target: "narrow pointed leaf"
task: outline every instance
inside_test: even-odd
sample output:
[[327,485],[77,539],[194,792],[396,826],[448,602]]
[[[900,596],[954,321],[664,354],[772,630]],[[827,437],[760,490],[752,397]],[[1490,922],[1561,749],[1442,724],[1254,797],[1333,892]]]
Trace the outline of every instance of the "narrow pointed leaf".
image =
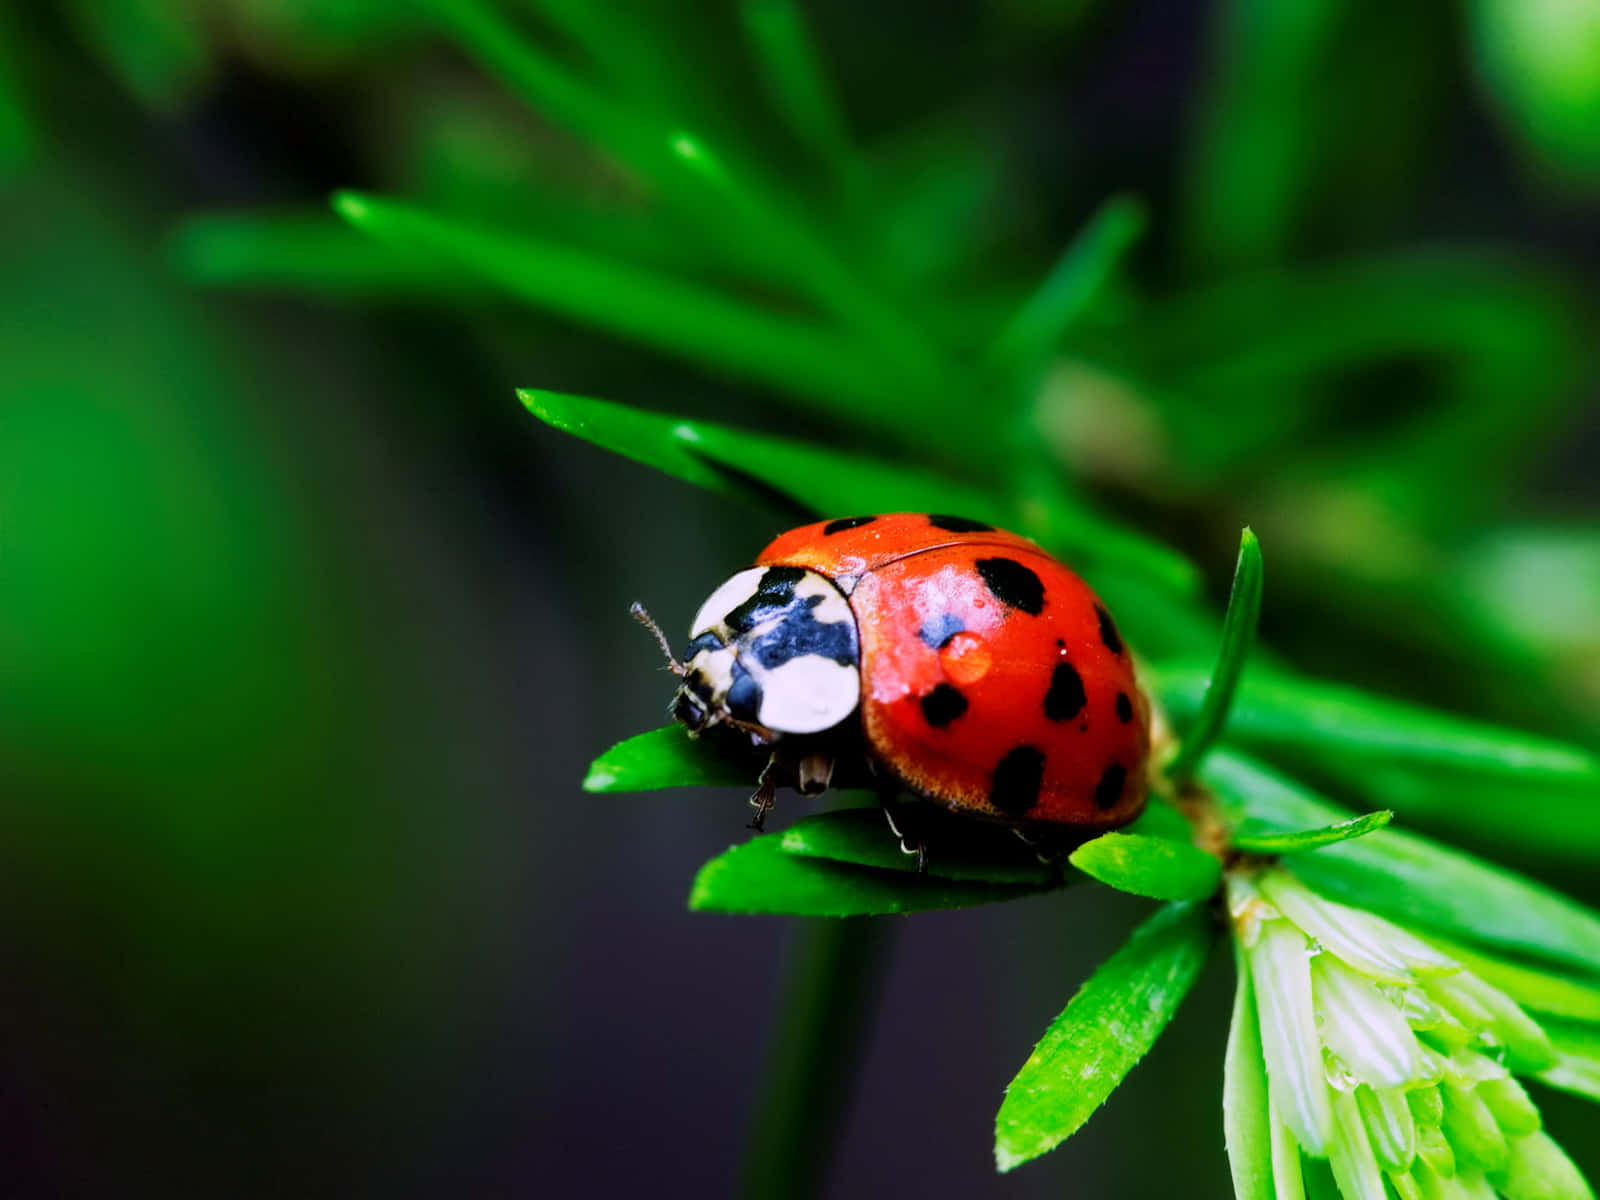
[[1262,583],[1262,562],[1259,542],[1248,526],[1243,533],[1217,661],[1194,719],[1184,732],[1177,752],[1167,769],[1171,779],[1180,782],[1186,781],[1223,730],[1245,662],[1254,643],[1261,605]]
[[990,362],[1001,368],[1035,363],[1054,351],[1072,325],[1101,293],[1110,277],[1146,226],[1143,204],[1133,197],[1119,196],[1107,201],[1067,248],[1046,277],[989,348]]
[[690,786],[747,786],[753,789],[760,762],[721,752],[708,742],[691,739],[682,725],[673,725],[634,736],[612,747],[592,763],[582,785],[587,792],[626,792]]
[[343,192],[334,197],[334,209],[352,225],[397,247],[459,265],[474,278],[530,305],[587,323],[612,333],[858,417],[875,413],[872,403],[896,382],[878,371],[861,349],[814,322],[781,315],[678,278],[538,238],[443,217],[405,203]]
[[693,910],[737,914],[769,914],[834,917],[877,915],[967,907],[1022,898],[1046,890],[1044,886],[1011,886],[930,878],[896,871],[870,869],[784,851],[779,834],[759,836],[718,856],[700,869],[692,888],[688,906]]
[[1577,1021],[1600,1023],[1600,979],[1583,980],[1487,954],[1454,940],[1430,937],[1429,942],[1483,980],[1506,994],[1530,1012]]
[[909,511],[951,511],[981,520],[1002,521],[1000,502],[982,491],[946,481],[910,467],[702,421],[652,413],[609,402],[526,388],[517,394],[532,413],[553,426],[683,480],[751,503],[770,504],[775,494],[792,503],[797,513],[820,517],[862,512]]
[[802,14],[794,0],[744,0],[740,7],[743,26],[768,96],[799,138],[829,167],[845,190],[852,193],[860,186],[860,165],[852,150],[841,109],[827,79]]
[[[616,403],[526,388],[517,394],[532,413],[551,425],[686,481],[753,504],[770,506],[775,497],[792,503],[796,511],[817,517],[876,512],[909,511],[949,512],[1006,526],[1018,524],[1010,507],[989,491],[891,461],[847,453],[823,446],[744,431],[712,422],[648,412]],[[1108,573],[1108,581],[1170,598],[1167,588],[1177,588],[1193,573],[1186,560],[1156,543],[1131,535],[1112,544],[1100,535],[1105,522],[1089,513],[1057,513],[1050,548],[1072,560],[1087,574]]]
[[[1542,780],[1600,787],[1600,759],[1590,752],[1554,740],[1457,717],[1337,685],[1256,668],[1241,682],[1228,722],[1228,741],[1242,746],[1264,750],[1292,750],[1311,759],[1359,755],[1381,760],[1441,766],[1512,778],[1522,788]],[[1208,673],[1192,668],[1162,668],[1156,685],[1173,721],[1181,725],[1196,719],[1205,697]]]
[[[1366,837],[1344,842],[1290,859],[1295,874],[1321,894],[1415,927],[1563,965],[1589,976],[1600,975],[1600,914],[1534,881],[1417,835],[1387,829]],[[1288,832],[1349,819],[1350,814],[1320,799],[1286,778],[1236,752],[1219,750],[1211,756],[1201,776],[1216,793],[1230,821],[1250,820]]]
[[1539,1074],[1537,1078],[1553,1087],[1600,1101],[1600,1027],[1589,1025],[1546,1023],[1545,1028],[1559,1056],[1556,1065]]
[[1268,1101],[1268,1083],[1261,1044],[1257,1012],[1249,969],[1236,943],[1237,985],[1226,1052],[1222,1108],[1226,1147],[1237,1200],[1276,1200],[1273,1168],[1272,1137],[1273,1118]]
[[1221,881],[1221,869],[1217,859],[1189,843],[1122,832],[1111,832],[1087,841],[1069,856],[1070,862],[1081,871],[1102,883],[1125,892],[1161,900],[1201,900],[1215,893]]
[[784,197],[753,185],[751,178],[733,170],[701,140],[686,133],[674,133],[669,140],[670,148],[687,171],[699,179],[736,226],[787,263],[792,283],[904,373],[923,405],[937,405],[937,418],[974,432],[981,430],[977,414],[946,389],[956,368],[944,362],[936,344],[921,330],[906,319],[904,309],[873,289],[858,267],[841,254],[837,243],[814,228],[803,212]]
[[1320,828],[1292,833],[1266,832],[1252,832],[1252,822],[1247,818],[1234,833],[1232,843],[1235,849],[1251,854],[1276,855],[1316,849],[1365,835],[1387,826],[1394,817],[1393,811],[1380,810],[1346,821],[1337,822]]
[[173,230],[167,247],[172,260],[184,277],[202,284],[272,289],[283,288],[324,293],[452,299],[486,292],[482,285],[447,261],[418,250],[388,245],[364,235],[325,213],[284,212],[205,215],[187,218]]
[[661,118],[636,111],[617,98],[616,91],[584,81],[522,35],[499,11],[483,0],[426,0],[426,5],[440,25],[467,53],[535,110],[583,140],[622,161],[659,185],[670,187],[674,179],[664,151]]
[[[1058,886],[1081,878],[1074,872],[1053,871],[1007,829],[948,814],[925,804],[896,809],[903,829],[914,830],[927,846],[927,874],[936,878],[989,883]],[[916,874],[916,856],[903,851],[878,807],[830,811],[796,821],[781,834],[783,850],[792,854],[829,859],[866,867]]]
[[1000,1171],[1007,1171],[1055,1147],[1082,1126],[1151,1047],[1197,979],[1216,933],[1212,917],[1202,904],[1170,904],[1145,921],[1116,953],[1098,968],[1048,1030],[1008,1088],[996,1121],[996,1160]]

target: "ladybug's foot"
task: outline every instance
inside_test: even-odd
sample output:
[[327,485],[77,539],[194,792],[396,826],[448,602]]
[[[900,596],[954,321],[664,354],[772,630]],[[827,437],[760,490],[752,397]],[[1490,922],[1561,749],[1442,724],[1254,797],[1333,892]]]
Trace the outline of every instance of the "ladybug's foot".
[[749,802],[756,812],[748,827],[759,833],[764,831],[765,819],[776,805],[777,777],[777,757],[774,753],[758,777],[758,788],[752,795]]
[[[911,831],[908,822],[903,829],[902,824],[898,824],[889,797],[881,797],[880,802],[885,819],[892,833],[897,840],[902,853],[916,856],[917,860],[916,870],[918,875],[926,875],[928,854],[925,841]],[[902,819],[905,812],[902,808]]]

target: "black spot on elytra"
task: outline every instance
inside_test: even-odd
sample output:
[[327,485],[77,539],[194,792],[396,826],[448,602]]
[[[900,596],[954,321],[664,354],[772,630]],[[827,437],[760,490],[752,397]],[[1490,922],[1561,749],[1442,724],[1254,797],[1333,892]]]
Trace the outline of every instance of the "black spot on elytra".
[[822,531],[825,536],[831,536],[847,530],[865,525],[877,520],[876,516],[867,515],[835,519],[825,524]]
[[923,716],[931,726],[938,727],[946,726],[964,714],[968,708],[968,700],[958,689],[947,683],[941,683],[920,699]]
[[1113,763],[1106,768],[1096,786],[1093,796],[1093,802],[1097,808],[1103,811],[1113,809],[1120,800],[1126,783],[1127,771],[1121,764]]
[[1021,563],[1009,558],[978,559],[975,565],[991,593],[1008,606],[1037,616],[1042,610],[1045,600],[1043,583],[1035,572]]
[[1126,693],[1119,692],[1115,703],[1117,718],[1124,723],[1128,723],[1133,719],[1134,713],[1133,707],[1130,699]]
[[727,614],[723,621],[734,634],[744,633],[767,620],[775,618],[795,600],[795,587],[806,573],[805,568],[790,566],[769,567],[761,577],[755,593]]
[[1045,759],[1044,754],[1036,747],[1024,744],[1009,751],[997,764],[993,774],[989,800],[991,805],[1002,813],[1017,816],[1033,808],[1038,802]]
[[962,517],[940,514],[929,514],[928,519],[931,526],[947,531],[958,533],[992,532],[995,527],[989,524]]
[[1120,655],[1123,651],[1123,642],[1109,613],[1103,606],[1096,604],[1095,609],[1098,621],[1100,635],[1103,642],[1112,653]]
[[1044,700],[1044,713],[1048,719],[1059,722],[1073,718],[1082,711],[1087,701],[1084,685],[1080,674],[1070,662],[1062,661],[1057,664],[1052,674],[1050,686]]
[[952,614],[945,614],[924,623],[918,630],[918,638],[932,649],[939,650],[956,634],[964,631],[965,627],[961,619]]

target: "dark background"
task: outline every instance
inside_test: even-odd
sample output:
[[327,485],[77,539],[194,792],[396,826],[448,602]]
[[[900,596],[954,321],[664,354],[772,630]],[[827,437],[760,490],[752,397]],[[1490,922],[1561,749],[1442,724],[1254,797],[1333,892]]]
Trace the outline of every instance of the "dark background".
[[[715,582],[743,564],[780,526],[537,425],[512,395],[526,384],[809,431],[722,380],[581,328],[470,295],[457,304],[200,287],[175,263],[172,228],[197,211],[322,205],[337,186],[404,192],[426,167],[406,147],[450,104],[516,111],[474,68],[399,18],[326,42],[239,15],[201,19],[203,63],[171,90],[108,50],[78,4],[12,13],[8,45],[32,125],[0,190],[0,1193],[7,1195],[719,1195],[733,1190],[776,1003],[788,922],[689,915],[683,901],[697,865],[745,834],[738,793],[582,794],[584,766],[611,742],[661,723],[672,684],[626,607],[639,598],[675,630]],[[1220,956],[1156,1050],[1085,1130],[1055,1154],[1002,1180],[991,1172],[990,1131],[1002,1088],[1071,992],[1143,911],[1129,898],[1085,889],[1015,905],[887,921],[889,953],[876,1005],[839,1015],[870,1031],[830,1195],[1225,1196],[1219,1074],[1232,976]],[[992,265],[1045,261],[1112,189],[1143,193],[1153,216],[1135,271],[1153,289],[1207,275],[1184,241],[1185,181],[1223,14],[1197,4],[1029,5],[821,4],[806,6],[863,140],[888,135],[957,98],[1006,164],[1006,188],[984,218]],[[1268,255],[1314,257],[1461,240],[1559,263],[1576,295],[1591,294],[1600,260],[1590,175],[1550,167],[1480,81],[1471,31],[1454,5],[1352,5],[1349,66],[1392,111],[1305,111],[1344,139],[1299,227]],[[1313,606],[1272,609],[1268,634],[1305,660],[1459,709],[1596,741],[1590,683],[1518,713],[1345,634]],[[1521,502],[1592,529],[1598,434],[1589,373]],[[1178,497],[1107,496],[1197,555],[1221,595],[1242,503],[1223,486]],[[1591,1174],[1600,1173],[1593,1109],[1541,1092],[1550,1130]],[[733,57],[731,9],[705,4],[702,55]],[[1581,867],[1522,861],[1572,891],[1598,894]]]

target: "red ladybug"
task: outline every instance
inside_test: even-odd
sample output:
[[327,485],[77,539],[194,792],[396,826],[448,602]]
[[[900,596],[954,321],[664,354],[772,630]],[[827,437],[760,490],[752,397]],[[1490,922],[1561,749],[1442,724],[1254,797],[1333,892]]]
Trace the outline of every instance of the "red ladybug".
[[1137,685],[1133,662],[1110,615],[1081,578],[1029,540],[976,521],[949,516],[906,513],[822,521],[784,533],[708,598],[691,624],[691,640],[681,660],[667,653],[682,680],[671,711],[694,734],[715,726],[733,727],[773,753],[753,798],[759,829],[781,778],[808,795],[825,789],[838,762],[863,758],[875,776],[959,812],[1024,829],[1086,831],[1122,826],[1144,808],[1150,736],[1148,703]]

